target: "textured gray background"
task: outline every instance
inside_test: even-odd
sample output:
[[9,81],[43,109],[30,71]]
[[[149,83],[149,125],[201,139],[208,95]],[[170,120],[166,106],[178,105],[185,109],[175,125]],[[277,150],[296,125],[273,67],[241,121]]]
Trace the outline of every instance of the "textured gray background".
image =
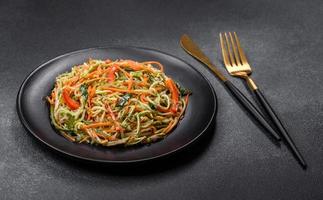
[[[296,0],[282,1],[262,0],[178,1],[87,1],[12,1],[0,0],[0,7],[0,129],[0,199],[61,199],[67,196],[71,199],[107,198],[116,199],[264,199],[323,199],[323,193],[323,81],[323,58],[322,53],[323,37],[323,1],[304,1]],[[192,64],[210,80],[218,96],[218,113],[214,129],[196,145],[176,156],[147,165],[124,167],[116,167],[86,165],[60,156],[42,145],[24,130],[16,114],[15,101],[19,86],[28,73],[42,63],[58,55],[75,50],[103,45],[132,45],[158,49],[179,57]],[[253,76],[284,123],[309,164],[307,171],[302,170],[285,146],[276,147],[264,134],[244,113],[207,69],[183,52],[178,43],[181,34],[187,33],[198,42],[209,57],[225,72],[222,66],[218,35],[219,31],[237,31],[253,67],[255,71]],[[241,81],[230,78],[239,88],[248,93]]]

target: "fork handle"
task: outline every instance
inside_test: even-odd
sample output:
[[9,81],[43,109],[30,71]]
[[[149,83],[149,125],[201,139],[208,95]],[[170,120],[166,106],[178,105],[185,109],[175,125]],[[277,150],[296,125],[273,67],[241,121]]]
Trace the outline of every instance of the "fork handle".
[[255,94],[261,105],[267,113],[276,127],[277,127],[282,136],[285,140],[288,145],[291,149],[293,153],[296,157],[301,165],[302,165],[305,169],[307,165],[304,159],[299,151],[291,138],[274,111],[264,96],[261,91],[258,88],[252,91],[255,93]]
[[280,140],[280,138],[279,136],[269,124],[259,110],[249,101],[247,97],[246,97],[240,92],[238,88],[237,88],[228,80],[227,80],[223,82],[225,85],[234,97],[238,100],[241,105],[243,105],[246,110],[263,126],[276,140]]

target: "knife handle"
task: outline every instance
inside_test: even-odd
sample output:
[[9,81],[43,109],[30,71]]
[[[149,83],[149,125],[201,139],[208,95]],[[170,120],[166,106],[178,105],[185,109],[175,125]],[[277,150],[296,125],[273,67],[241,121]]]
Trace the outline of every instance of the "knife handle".
[[243,95],[241,91],[237,88],[228,80],[224,82],[224,84],[228,89],[231,93],[239,102],[265,129],[277,140],[280,140],[280,138],[278,134],[275,131],[269,124],[259,110]]

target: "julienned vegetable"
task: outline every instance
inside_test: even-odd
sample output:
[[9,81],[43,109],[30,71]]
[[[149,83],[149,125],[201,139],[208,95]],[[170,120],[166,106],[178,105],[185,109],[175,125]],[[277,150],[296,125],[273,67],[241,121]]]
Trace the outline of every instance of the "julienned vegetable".
[[178,108],[178,104],[179,96],[178,89],[172,79],[168,78],[167,78],[165,82],[165,83],[167,87],[171,93],[172,102],[171,105],[171,111],[174,113],[176,113]]
[[65,104],[72,110],[78,109],[80,105],[79,103],[70,97],[70,89],[66,88],[64,88],[62,92],[64,94],[62,94]]
[[47,99],[50,105],[50,113],[53,126],[65,137],[72,142],[98,144],[105,146],[123,145],[132,145],[140,143],[150,143],[166,137],[178,123],[183,116],[188,103],[188,99],[191,92],[181,86],[163,73],[163,66],[159,63],[155,61],[141,62],[141,63],[130,60],[91,60],[78,66],[74,66],[70,72],[63,73],[56,78],[55,86],[51,94]]

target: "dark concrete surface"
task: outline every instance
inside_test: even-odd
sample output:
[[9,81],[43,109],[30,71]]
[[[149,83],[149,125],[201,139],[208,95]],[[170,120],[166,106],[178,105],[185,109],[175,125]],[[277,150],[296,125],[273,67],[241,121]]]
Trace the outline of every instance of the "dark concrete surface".
[[[1,0],[0,5],[0,137],[0,199],[255,199],[323,199],[323,48],[323,0],[312,1],[290,0],[282,1],[262,0],[176,1],[62,1],[17,1]],[[19,87],[25,77],[40,64],[63,53],[85,48],[106,45],[128,45],[154,48],[177,56],[192,64],[210,80],[218,96],[218,111],[215,126],[202,140],[190,149],[172,157],[144,165],[128,166],[98,166],[71,160],[49,150],[24,130],[16,114],[15,101]],[[225,72],[222,63],[218,35],[219,31],[237,31],[254,71],[253,77],[262,89],[265,95],[284,123],[309,165],[307,170],[302,170],[285,146],[277,147],[265,135],[246,115],[232,99],[215,77],[205,68],[184,52],[177,43],[182,33],[187,33],[199,44],[210,58]],[[229,77],[244,93],[248,93],[242,81]]]

